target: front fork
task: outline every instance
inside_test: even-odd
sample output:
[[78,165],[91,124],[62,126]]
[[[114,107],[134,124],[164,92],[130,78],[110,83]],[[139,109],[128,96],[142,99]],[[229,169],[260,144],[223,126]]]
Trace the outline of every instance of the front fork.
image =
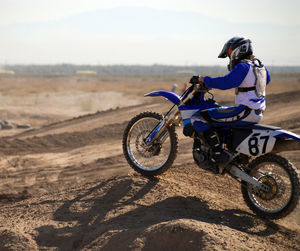
[[169,113],[171,115],[166,115],[162,120],[152,131],[144,140],[144,142],[142,146],[146,149],[151,147],[154,141],[158,141],[162,145],[167,138],[168,136],[167,126],[175,125],[177,126],[181,123],[182,119],[179,112],[178,108],[174,109],[175,110]]
[[[166,140],[168,135],[167,131],[167,127],[172,125],[179,126],[182,121],[182,119],[178,106],[174,105],[164,117],[163,119],[152,131],[144,140],[142,147],[146,149],[151,147],[151,146],[155,140],[159,139],[159,143],[161,144]],[[179,105],[185,104],[193,97],[197,90],[193,90]]]

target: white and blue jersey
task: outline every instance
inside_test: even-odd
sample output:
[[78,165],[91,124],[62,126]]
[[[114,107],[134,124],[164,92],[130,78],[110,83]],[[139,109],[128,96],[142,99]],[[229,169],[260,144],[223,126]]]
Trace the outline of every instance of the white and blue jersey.
[[[235,88],[245,88],[254,87],[256,79],[253,69],[254,65],[253,67],[250,60],[249,63],[243,62],[240,63],[235,66],[230,73],[224,76],[212,78],[213,77],[204,77],[204,84],[209,87],[224,90]],[[264,97],[257,97],[255,90],[244,92],[238,92],[235,99],[235,105],[244,105],[250,108],[255,110],[259,109],[264,111],[266,106]],[[270,81],[270,76],[268,71],[265,67],[266,73],[266,86]]]
[[[254,66],[253,62],[249,60],[249,61],[238,63],[229,74],[219,77],[204,77],[204,83],[207,87],[224,90],[235,88],[240,91],[236,91],[235,106],[213,108],[197,112],[187,121],[184,124],[191,122],[198,133],[206,130],[213,126],[231,126],[248,123],[258,123],[262,118],[262,114],[266,107],[264,95],[257,96],[256,85],[257,78],[253,70]],[[264,87],[270,82],[270,76],[266,68],[264,67],[265,70]]]

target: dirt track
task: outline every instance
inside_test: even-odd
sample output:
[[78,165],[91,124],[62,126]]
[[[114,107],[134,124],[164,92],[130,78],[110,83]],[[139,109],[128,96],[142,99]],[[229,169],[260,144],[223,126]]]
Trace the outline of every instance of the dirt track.
[[[184,138],[179,127],[179,153],[174,165],[170,170],[156,179],[146,179],[135,173],[130,169],[122,154],[121,143],[122,134],[128,120],[136,114],[146,110],[165,111],[165,106],[160,103],[142,104],[100,112],[55,122],[35,129],[21,132],[13,131],[0,139],[1,150],[0,191],[0,250],[191,250],[211,250],[215,249],[242,250],[295,250],[300,249],[300,216],[299,207],[291,216],[279,221],[267,221],[259,219],[247,208],[242,199],[239,184],[227,176],[217,176],[199,168],[193,163],[191,155],[191,140]],[[300,90],[278,94],[274,93],[269,96],[270,106],[265,115],[264,123],[283,126],[285,129],[300,133],[299,96]],[[299,153],[284,153],[299,169],[300,161]]]

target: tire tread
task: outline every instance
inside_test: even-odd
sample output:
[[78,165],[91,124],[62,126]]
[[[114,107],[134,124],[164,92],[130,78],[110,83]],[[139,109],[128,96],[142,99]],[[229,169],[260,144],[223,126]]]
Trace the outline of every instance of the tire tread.
[[169,169],[172,165],[177,155],[178,145],[178,137],[175,130],[175,126],[172,126],[168,127],[171,143],[171,151],[168,159],[166,163],[160,168],[156,170],[152,171],[148,171],[140,169],[140,168],[133,163],[127,151],[127,140],[128,134],[132,126],[139,120],[146,117],[151,117],[160,120],[162,119],[162,115],[158,113],[154,112],[146,111],[148,112],[143,112],[137,115],[129,121],[129,122],[125,130],[123,135],[123,139],[122,143],[123,151],[125,157],[130,166],[136,171],[144,176],[151,177],[151,176],[155,176],[161,174]]
[[296,169],[290,161],[283,157],[279,155],[275,154],[270,154],[270,153],[259,157],[253,160],[249,165],[249,173],[253,169],[258,165],[264,162],[272,162],[278,164],[286,170],[290,178],[292,185],[292,195],[287,205],[281,210],[275,213],[269,213],[262,210],[255,206],[252,202],[249,196],[248,192],[247,183],[243,181],[241,189],[242,191],[243,197],[248,207],[261,218],[275,219],[279,219],[284,217],[291,213],[296,207],[298,203],[300,194],[300,178],[298,173]]

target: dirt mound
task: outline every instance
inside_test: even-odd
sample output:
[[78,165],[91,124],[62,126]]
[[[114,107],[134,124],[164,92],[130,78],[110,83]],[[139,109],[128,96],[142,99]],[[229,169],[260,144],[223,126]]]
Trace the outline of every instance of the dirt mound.
[[0,145],[2,145],[1,152],[6,155],[25,154],[34,153],[53,152],[57,151],[61,152],[88,145],[95,144],[114,139],[120,139],[127,124],[127,121],[122,123],[116,123],[86,131],[65,133],[57,134],[48,134],[44,136],[39,137],[35,136],[23,139],[15,138],[16,137],[10,138],[0,138]]
[[269,105],[280,104],[284,104],[291,103],[300,98],[300,90],[295,90],[297,91],[289,91],[281,93],[273,94],[269,94],[266,99],[267,99],[268,106]]
[[[34,241],[29,243],[27,247],[34,250],[37,244],[39,249],[48,250],[56,249],[63,250],[182,250],[206,250],[231,249],[236,246],[243,250],[259,249],[278,250],[295,250],[300,248],[300,234],[283,227],[275,222],[262,220],[251,214],[242,202],[239,190],[239,186],[235,183],[224,182],[224,177],[211,174],[191,166],[188,162],[185,166],[175,167],[168,172],[156,179],[149,180],[134,173],[124,176],[114,177],[96,182],[87,183],[83,186],[70,186],[59,192],[45,194],[39,197],[33,197],[23,201],[15,202],[13,207],[9,203],[1,206],[0,213],[1,224],[11,228],[17,228],[20,233],[29,233]],[[14,243],[12,239],[6,239],[5,244]]]
[[[94,124],[96,124],[91,128],[99,126],[98,121],[100,120],[98,119],[105,120],[109,117],[113,116],[113,114],[116,114],[125,113],[128,109],[137,108],[143,105],[135,105],[133,106],[124,108],[120,108],[118,107],[114,109],[111,109],[103,111],[98,111],[94,113],[91,113],[83,115],[69,119],[64,120],[55,122],[53,123],[47,124],[39,128],[34,128],[20,133],[16,133],[16,134],[10,137],[5,137],[8,138],[21,138],[33,136],[43,134],[48,134],[59,129],[64,128],[68,128],[72,125],[76,125],[79,129],[81,123],[86,123],[84,122],[88,121],[89,127],[95,120]],[[101,126],[102,122],[101,124],[100,122],[100,128]]]
[[24,250],[22,251],[30,250],[35,251],[33,250],[38,250],[38,248],[35,242],[31,239],[30,235],[16,232],[4,228],[0,228],[0,250],[5,251],[9,251]]

